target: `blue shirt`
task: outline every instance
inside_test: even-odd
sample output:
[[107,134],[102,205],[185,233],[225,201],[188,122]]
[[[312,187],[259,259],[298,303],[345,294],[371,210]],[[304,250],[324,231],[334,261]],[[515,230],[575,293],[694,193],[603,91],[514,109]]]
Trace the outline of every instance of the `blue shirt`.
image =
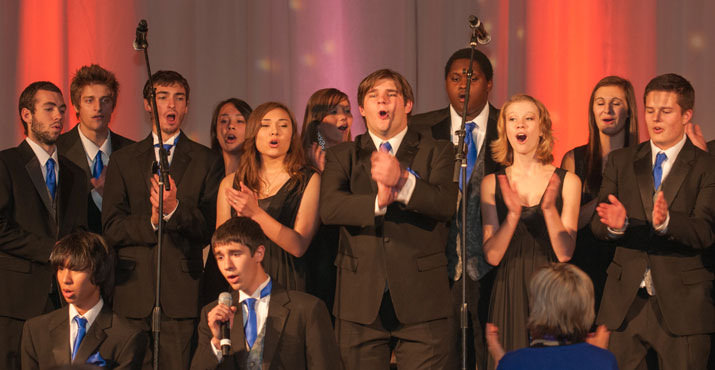
[[550,347],[524,348],[506,353],[500,361],[496,370],[527,369],[550,369],[565,370],[569,369],[580,370],[617,370],[618,366],[615,357],[611,352],[584,342],[576,344]]

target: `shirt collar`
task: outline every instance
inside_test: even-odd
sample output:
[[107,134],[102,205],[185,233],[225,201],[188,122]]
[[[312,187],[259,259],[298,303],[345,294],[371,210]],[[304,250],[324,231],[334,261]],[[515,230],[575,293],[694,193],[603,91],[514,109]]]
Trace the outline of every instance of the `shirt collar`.
[[[101,311],[104,303],[102,298],[100,297],[99,301],[89,310],[85,314],[80,316],[84,317],[87,321],[87,330],[91,326]],[[72,323],[73,318],[79,314],[74,304],[70,304],[69,309],[69,319]]]
[[379,137],[368,130],[368,134],[369,134],[375,146],[378,150],[380,146],[385,141],[389,142],[392,148],[392,154],[395,155],[398,151],[400,145],[405,136],[407,131],[407,126],[403,130],[398,133],[388,140],[384,140]]
[[28,143],[35,154],[42,168],[44,168],[48,159],[52,157],[57,165],[58,163],[58,155],[56,146],[53,146],[54,149],[52,155],[48,153],[38,144],[28,137],[25,138],[26,142]]
[[654,144],[652,140],[649,141],[651,146],[651,155],[652,163],[656,163],[655,162],[656,157],[659,152],[664,152],[667,158],[667,162],[674,163],[674,161],[685,144],[687,136],[684,134],[682,139],[677,143],[668,149],[667,150],[663,150],[658,147]]
[[[164,144],[168,144],[175,145],[175,141],[177,141],[178,137],[181,133],[180,129],[179,131],[178,129],[177,133],[167,138],[164,134],[163,138],[164,140]],[[157,144],[158,142],[158,138],[156,134],[152,130],[152,136],[153,144]]]
[[239,290],[239,303],[241,303],[245,300],[249,298],[255,298],[256,300],[260,300],[261,298],[261,292],[268,284],[271,280],[270,276],[268,276],[268,278],[261,284],[258,287],[251,295],[249,295],[244,292]]
[[[474,122],[480,137],[484,137],[486,130],[488,120],[489,116],[489,103],[485,103],[484,107],[478,115],[472,120],[467,122]],[[456,111],[454,107],[450,103],[450,109],[451,127],[450,136],[453,137],[455,132],[461,128],[462,119],[461,114]]]
[[92,160],[96,157],[97,152],[100,150],[107,155],[111,155],[111,133],[108,133],[107,137],[102,145],[99,147],[93,142],[84,135],[79,127],[77,129],[81,141],[86,153],[88,157]]

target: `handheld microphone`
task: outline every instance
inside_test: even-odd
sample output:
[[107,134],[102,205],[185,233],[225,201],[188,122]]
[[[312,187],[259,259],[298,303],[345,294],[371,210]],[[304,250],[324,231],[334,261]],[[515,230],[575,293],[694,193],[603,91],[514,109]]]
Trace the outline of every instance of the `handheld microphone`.
[[148,30],[147,20],[142,19],[139,23],[136,29],[136,34],[135,39],[133,43],[133,48],[137,51],[146,49],[148,45],[146,37]]
[[[230,329],[229,321],[225,321],[220,323],[220,346],[223,357],[228,356],[231,348]],[[224,305],[227,307],[231,307],[232,303],[232,297],[230,293],[226,292],[221,292],[218,299],[218,304]]]
[[488,44],[491,40],[491,36],[489,34],[486,30],[483,23],[474,15],[470,15],[468,19],[470,26],[476,32],[477,38],[477,43],[484,45]]

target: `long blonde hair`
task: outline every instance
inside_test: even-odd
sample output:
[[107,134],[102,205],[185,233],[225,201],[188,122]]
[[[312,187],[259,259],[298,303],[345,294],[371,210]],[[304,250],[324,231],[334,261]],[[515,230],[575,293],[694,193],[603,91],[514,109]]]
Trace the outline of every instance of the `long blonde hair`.
[[543,103],[529,95],[523,94],[515,94],[501,107],[497,125],[498,138],[491,143],[492,153],[493,159],[504,166],[510,166],[513,162],[513,149],[508,141],[506,130],[506,112],[509,106],[517,102],[525,101],[533,103],[537,108],[539,112],[539,123],[541,138],[534,157],[543,164],[549,164],[554,161],[552,151],[554,143],[554,139],[552,131],[552,122],[548,111]]

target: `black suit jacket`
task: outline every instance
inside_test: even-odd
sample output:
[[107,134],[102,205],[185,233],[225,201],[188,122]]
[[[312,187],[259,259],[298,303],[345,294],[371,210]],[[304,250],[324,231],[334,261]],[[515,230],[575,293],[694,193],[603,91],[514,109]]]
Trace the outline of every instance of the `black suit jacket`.
[[[709,155],[696,147],[688,139],[674,162],[670,172],[661,185],[669,210],[670,220],[665,235],[658,235],[652,227],[653,191],[652,163],[650,142],[612,152],[609,156],[605,170],[599,195],[599,202],[605,202],[609,194],[615,195],[626,208],[629,224],[624,236],[614,241],[617,245],[614,258],[607,271],[608,275],[597,322],[606,324],[611,331],[621,326],[636,295],[647,267],[650,267],[658,304],[664,319],[663,325],[676,335],[689,335],[715,332],[715,306],[713,302],[713,265],[705,259],[703,252],[715,242],[715,168]],[[596,213],[591,223],[592,230],[597,237],[606,239],[609,234]]]
[[56,366],[86,363],[89,357],[98,352],[101,357],[110,369],[135,369],[150,368],[150,358],[147,354],[148,340],[147,335],[126,320],[112,313],[111,309],[105,304],[86,334],[80,345],[74,360],[71,361],[69,305],[54,311],[27,321],[24,326],[21,348],[22,369],[46,369]]
[[25,320],[43,313],[45,309],[54,271],[48,263],[51,250],[58,239],[79,227],[86,227],[86,213],[73,210],[86,207],[86,193],[84,175],[81,169],[59,154],[59,172],[58,185],[54,202],[50,197],[38,160],[28,143],[24,141],[17,147],[0,152],[0,282],[0,315]]
[[[302,292],[286,290],[274,284],[270,298],[268,314],[264,329],[265,333],[263,353],[263,370],[296,369],[323,369],[328,370],[343,369],[338,348],[333,333],[329,314],[323,302],[316,298]],[[237,309],[234,318],[234,324],[230,332],[232,345],[230,355],[219,364],[211,348],[212,334],[208,326],[207,314],[218,302],[216,300],[202,308],[200,324],[198,328],[199,343],[191,364],[191,369],[238,369],[245,368],[247,352],[243,327],[243,318],[237,291],[233,291],[233,302]]]
[[[468,183],[467,222],[467,271],[472,280],[478,280],[485,276],[493,267],[485,261],[482,245],[482,226],[480,204],[480,188],[483,177],[499,170],[502,166],[493,160],[491,143],[498,138],[497,123],[500,111],[490,104],[485,137],[480,153],[480,157],[483,162],[484,171],[481,175],[478,171],[473,171]],[[427,133],[435,139],[451,141],[451,124],[450,106],[442,109],[417,115],[411,118],[410,125]],[[447,246],[447,255],[449,263],[448,270],[451,278],[458,280],[462,274],[458,264],[459,258],[456,246],[458,235],[461,231],[457,223],[460,219],[461,209],[459,209],[450,223],[450,231]]]
[[[94,202],[91,196],[91,191],[93,188],[90,181],[92,177],[92,170],[89,166],[87,160],[87,154],[82,144],[79,134],[79,123],[73,129],[61,135],[57,142],[59,153],[63,155],[84,171],[87,179],[86,184],[88,190],[87,211],[87,218],[89,230],[95,233],[101,234],[102,230],[101,211]],[[130,144],[134,143],[134,141],[110,131],[111,149],[112,153]]]
[[711,140],[713,141],[708,142],[707,145],[708,150],[711,155],[715,155],[715,140]]
[[[118,250],[117,278],[114,297],[114,309],[118,314],[132,318],[144,318],[149,316],[154,305],[155,289],[155,270],[157,234],[151,226],[150,180],[155,159],[152,135],[147,138],[113,153],[107,171],[102,210],[104,235],[108,242]],[[164,227],[164,239],[161,274],[162,286],[160,299],[163,311],[171,318],[197,318],[199,309],[198,298],[199,280],[203,270],[202,250],[209,242],[215,226],[216,198],[219,183],[224,174],[223,163],[215,152],[190,139],[182,132],[177,143],[170,168],[170,174],[176,183],[178,204],[176,211]]]
[[452,181],[453,145],[444,141],[437,141],[409,127],[396,155],[403,168],[409,168],[419,175],[409,204],[392,203],[384,216],[375,216],[374,212],[377,184],[371,177],[371,153],[377,149],[368,133],[358,136],[354,142],[340,144],[328,149],[321,184],[320,213],[323,223],[340,225],[339,248],[335,264],[338,268],[334,313],[338,318],[363,324],[375,322],[387,283],[397,317],[401,323],[410,324],[448,317],[451,313],[445,246],[447,235],[446,221],[452,217],[456,208],[457,184]]

